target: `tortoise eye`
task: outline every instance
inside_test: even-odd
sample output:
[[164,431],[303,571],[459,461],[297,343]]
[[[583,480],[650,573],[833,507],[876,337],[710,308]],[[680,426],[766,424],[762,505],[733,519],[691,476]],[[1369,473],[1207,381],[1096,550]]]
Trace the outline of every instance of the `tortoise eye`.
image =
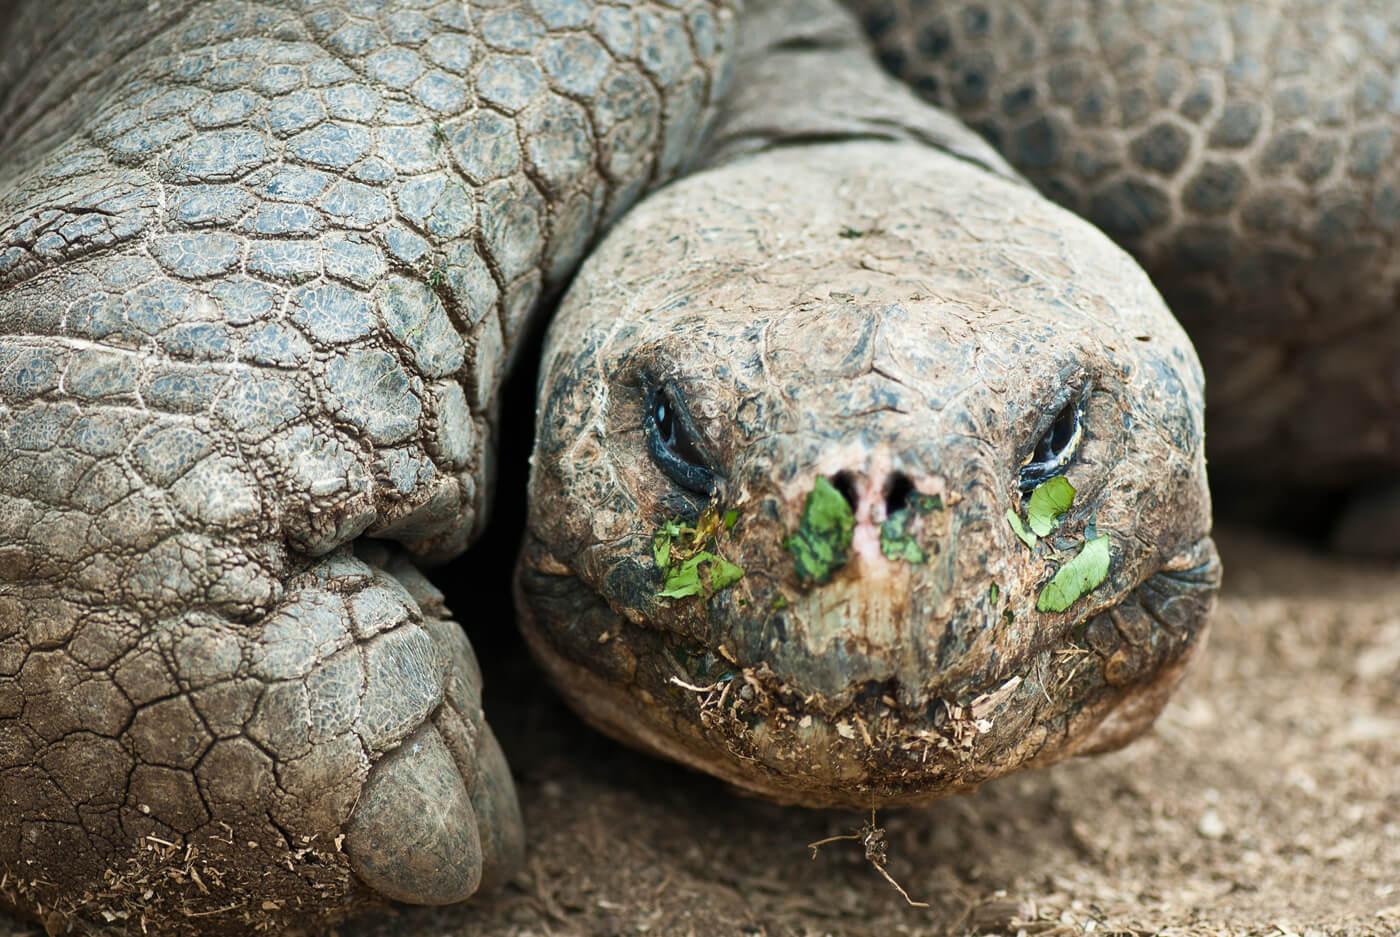
[[675,435],[675,421],[674,412],[668,396],[664,391],[659,391],[654,394],[651,417],[661,441],[669,448],[674,449],[677,443]]
[[700,451],[689,415],[685,410],[678,391],[664,387],[657,387],[648,392],[644,425],[648,448],[655,464],[677,485],[699,494],[709,494],[716,478]]
[[1064,406],[1037,442],[1030,459],[1020,470],[1019,484],[1022,492],[1028,492],[1052,477],[1063,474],[1077,452],[1083,436],[1082,411],[1082,398],[1076,398]]

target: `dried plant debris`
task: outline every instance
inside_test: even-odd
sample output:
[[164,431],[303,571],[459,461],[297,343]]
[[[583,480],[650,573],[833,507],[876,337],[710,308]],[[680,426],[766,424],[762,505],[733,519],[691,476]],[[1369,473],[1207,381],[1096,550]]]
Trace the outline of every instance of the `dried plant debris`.
[[1088,538],[1075,557],[1061,567],[1041,591],[1037,603],[1037,610],[1044,612],[1063,612],[1081,598],[1100,586],[1106,579],[1109,571],[1111,556],[1109,535],[1105,534]]
[[721,515],[716,507],[711,506],[691,525],[680,519],[667,520],[653,537],[652,549],[654,562],[662,577],[662,588],[657,592],[658,597],[678,599],[699,595],[709,595],[732,586],[744,575],[743,569],[718,553],[717,542],[721,532],[730,532],[738,521],[738,512],[732,509]]
[[793,555],[799,580],[818,584],[826,583],[839,568],[848,561],[854,530],[854,514],[851,506],[840,492],[824,477],[818,477],[806,500],[797,532],[784,539],[783,546]]
[[965,704],[942,699],[946,717],[941,734],[936,743],[938,748],[955,754],[961,762],[971,758],[978,737],[992,731],[996,712],[1012,698],[1023,682],[1021,676],[1014,676],[995,689],[979,695]]
[[931,907],[927,902],[915,901],[887,870],[888,858],[888,843],[885,829],[877,825],[875,810],[872,806],[869,822],[863,823],[859,830],[851,833],[836,835],[808,844],[808,848],[812,850],[812,858],[815,860],[821,847],[835,842],[848,840],[860,842],[864,849],[866,859],[887,882],[898,891],[910,906],[921,908]]

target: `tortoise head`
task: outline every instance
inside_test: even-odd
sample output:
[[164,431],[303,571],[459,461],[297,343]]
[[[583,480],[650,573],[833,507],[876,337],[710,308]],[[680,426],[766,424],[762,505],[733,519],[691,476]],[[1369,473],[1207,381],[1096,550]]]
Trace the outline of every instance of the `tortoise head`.
[[1202,376],[1189,344],[1140,269],[1096,231],[1018,185],[941,154],[909,145],[851,143],[779,150],[694,176],[653,196],[620,225],[588,262],[559,311],[543,361],[528,536],[517,578],[531,646],[576,708],[605,731],[784,802],[860,805],[930,799],[1021,767],[1122,744],[1149,726],[1203,638],[1218,579],[1202,453]]

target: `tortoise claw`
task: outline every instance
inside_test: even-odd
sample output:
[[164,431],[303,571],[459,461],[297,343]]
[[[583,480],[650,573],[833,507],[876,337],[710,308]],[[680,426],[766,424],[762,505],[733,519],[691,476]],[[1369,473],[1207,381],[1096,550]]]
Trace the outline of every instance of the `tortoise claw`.
[[480,830],[483,865],[482,890],[493,890],[524,864],[524,829],[516,794],[504,754],[488,726],[484,730],[478,741],[476,782],[471,791],[471,801],[476,815],[483,823]]
[[345,846],[354,871],[364,883],[390,899],[417,904],[440,905],[463,901],[477,890],[482,879],[483,853],[477,818],[460,771],[435,727],[426,724],[376,764],[348,826]]

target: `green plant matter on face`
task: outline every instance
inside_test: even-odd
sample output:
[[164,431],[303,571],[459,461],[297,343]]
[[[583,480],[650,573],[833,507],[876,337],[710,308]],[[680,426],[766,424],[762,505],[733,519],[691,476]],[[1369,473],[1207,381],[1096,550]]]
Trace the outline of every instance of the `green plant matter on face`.
[[[658,592],[658,596],[668,598],[683,598],[707,592],[711,593],[730,587],[743,576],[742,568],[709,551],[701,551],[666,572],[662,591]],[[702,566],[708,578],[708,583],[702,576]]]
[[1042,612],[1063,612],[1081,598],[1100,586],[1107,578],[1111,558],[1109,537],[1105,534],[1087,540],[1075,557],[1059,569],[1042,590],[1037,600],[1037,609]]
[[1024,523],[1016,512],[1012,509],[1007,509],[1006,516],[1009,525],[1017,537],[1030,549],[1034,549],[1038,541],[1037,537],[1025,527]]
[[1068,511],[1073,502],[1076,492],[1072,484],[1064,476],[1056,476],[1037,486],[1033,492],[1027,510],[1027,523],[1031,530],[1040,537],[1048,536],[1057,525],[1060,517]]
[[1027,515],[1025,521],[1013,510],[1008,508],[1006,515],[1009,525],[1017,537],[1030,549],[1035,549],[1039,538],[1048,536],[1057,526],[1061,517],[1067,512],[1073,503],[1076,491],[1072,484],[1062,476],[1056,476],[1040,484],[1033,491],[1027,507]]
[[881,551],[886,558],[892,560],[904,560],[913,564],[925,564],[929,556],[915,538],[914,523],[917,517],[934,510],[942,510],[942,499],[936,495],[916,494],[910,502],[910,506],[893,512],[881,526],[880,539]]
[[881,526],[880,539],[881,551],[886,558],[892,560],[904,560],[913,564],[924,564],[927,560],[927,555],[909,530],[913,515],[907,508],[891,514]]
[[829,581],[834,572],[847,562],[854,533],[854,513],[843,495],[825,478],[819,477],[807,497],[798,530],[783,541],[783,546],[793,555],[798,576],[802,581],[820,584]]
[[743,568],[717,554],[716,541],[721,530],[731,531],[738,520],[738,511],[730,510],[722,518],[714,507],[705,509],[692,527],[679,519],[668,520],[655,532],[652,545],[653,559],[663,578],[662,588],[656,595],[665,598],[685,598],[702,594],[709,595],[733,585],[744,575]]

